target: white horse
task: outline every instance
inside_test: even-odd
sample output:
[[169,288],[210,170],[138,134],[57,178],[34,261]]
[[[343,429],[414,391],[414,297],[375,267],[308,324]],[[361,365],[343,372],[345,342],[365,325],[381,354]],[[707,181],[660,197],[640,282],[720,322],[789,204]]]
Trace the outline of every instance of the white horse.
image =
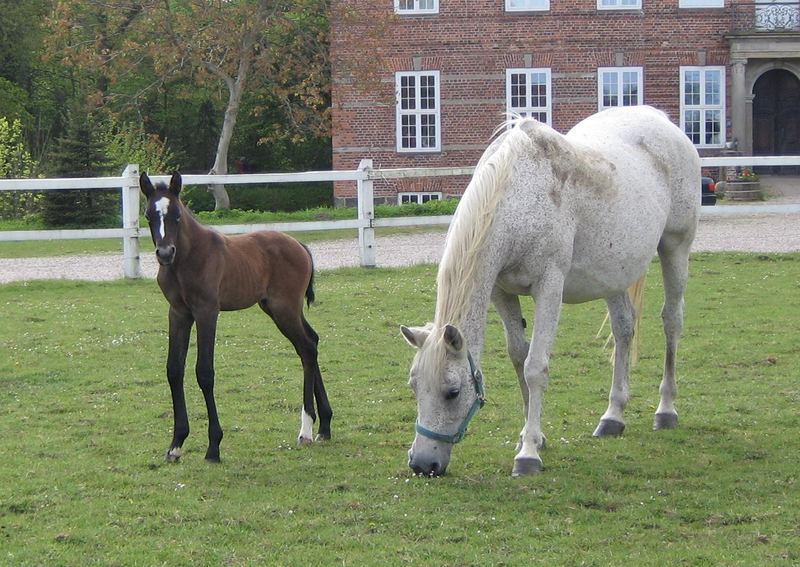
[[[664,369],[654,429],[677,427],[675,357],[683,323],[683,298],[688,276],[689,249],[696,231],[700,204],[700,159],[688,137],[659,110],[639,106],[606,110],[586,119],[564,135],[533,119],[518,119],[486,149],[454,215],[437,276],[437,301],[434,322],[420,328],[400,327],[407,341],[418,350],[410,370],[410,385],[417,398],[416,436],[409,452],[409,466],[418,474],[439,475],[446,471],[453,445],[462,439],[469,421],[483,403],[483,381],[479,368],[489,301],[493,302],[504,323],[508,350],[521,386],[525,416],[512,475],[539,473],[542,467],[539,451],[545,444],[541,421],[543,395],[549,379],[549,363],[562,305],[598,299],[606,300],[616,345],[609,405],[593,435],[620,435],[624,428],[623,412],[629,397],[630,350],[636,313],[627,290],[642,278],[657,251],[662,266],[665,294],[662,316],[666,342]],[[518,295],[531,295],[535,302],[534,329],[530,345],[526,340]]]

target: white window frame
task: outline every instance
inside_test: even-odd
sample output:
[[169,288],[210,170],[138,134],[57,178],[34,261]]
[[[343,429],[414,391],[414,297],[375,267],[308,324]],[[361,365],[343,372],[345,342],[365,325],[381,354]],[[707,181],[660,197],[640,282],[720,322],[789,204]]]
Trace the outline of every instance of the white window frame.
[[[686,116],[688,112],[700,111],[699,133],[700,139],[699,143],[692,140],[697,148],[719,148],[724,147],[726,136],[726,108],[725,104],[726,98],[725,88],[726,76],[726,70],[724,66],[681,66],[679,70],[680,74],[679,80],[680,84],[680,127],[691,140],[691,135],[687,131]],[[699,90],[700,104],[686,102],[686,72],[700,72]],[[719,112],[719,139],[717,143],[710,143],[706,141],[708,133],[706,129],[707,121],[704,116],[710,112]],[[714,93],[707,88],[707,73],[717,72],[719,76],[718,102],[708,101],[707,97]]]
[[395,13],[403,15],[406,14],[439,14],[439,0],[432,0],[433,8],[420,8],[420,0],[412,0],[413,4],[413,8],[401,8],[400,4],[400,0],[394,0],[394,9]]
[[[544,113],[546,119],[541,121],[552,127],[552,104],[553,100],[551,68],[511,68],[506,70],[506,104],[507,112],[524,116],[530,116],[535,113],[539,114]],[[534,106],[530,104],[530,94],[531,76],[534,74],[545,74],[546,97],[544,106]],[[514,95],[512,88],[512,76],[520,74],[525,74],[527,91],[525,94],[526,100],[526,105],[513,105],[513,98],[520,95]]]
[[[550,0],[522,0],[526,5],[521,7],[519,6],[512,6],[513,0],[505,0],[505,12],[527,12],[550,11]],[[530,5],[532,4],[536,4],[536,6]]]
[[[441,151],[442,127],[441,123],[440,102],[440,71],[430,71],[397,72],[395,76],[396,80],[396,146],[397,152],[406,153],[428,153]],[[415,77],[414,92],[414,108],[408,109],[402,109],[402,79],[408,77]],[[423,77],[434,78],[434,108],[421,108],[422,104],[421,87]],[[415,147],[403,147],[403,117],[415,116]],[[434,117],[435,139],[434,145],[423,147],[422,123],[424,117]]]
[[724,8],[724,0],[679,0],[679,8]]
[[[637,100],[634,105],[643,105],[643,67],[630,66],[628,67],[599,67],[597,71],[598,99],[598,110],[602,110],[616,106],[634,106],[622,104],[623,96],[623,78],[626,73],[636,73],[637,93]],[[615,74],[617,78],[617,91],[616,93],[618,104],[614,105],[604,105],[604,76],[610,74]]]
[[[408,203],[425,204],[423,203],[435,200],[443,200],[443,192],[436,192],[426,191],[424,192],[399,192],[397,196],[399,200],[396,202],[400,205]],[[408,200],[403,200],[404,196]],[[428,197],[427,201],[424,197]]]
[[597,10],[638,10],[642,9],[642,0],[597,0]]

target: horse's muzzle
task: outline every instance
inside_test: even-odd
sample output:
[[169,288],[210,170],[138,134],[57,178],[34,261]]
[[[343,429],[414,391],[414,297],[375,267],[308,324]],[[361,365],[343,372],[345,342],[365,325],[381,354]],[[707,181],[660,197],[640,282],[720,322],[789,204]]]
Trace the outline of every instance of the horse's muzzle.
[[425,476],[439,476],[445,474],[448,464],[449,459],[438,459],[433,456],[433,458],[427,458],[414,451],[413,446],[408,452],[408,465],[415,474]]
[[175,257],[176,251],[176,247],[171,244],[166,246],[160,246],[156,248],[156,256],[158,261],[160,265],[170,265],[173,261]]

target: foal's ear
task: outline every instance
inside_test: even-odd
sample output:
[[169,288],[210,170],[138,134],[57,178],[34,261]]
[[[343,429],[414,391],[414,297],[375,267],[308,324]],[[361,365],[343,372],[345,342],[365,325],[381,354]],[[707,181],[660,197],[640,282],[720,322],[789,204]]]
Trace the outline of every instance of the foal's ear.
[[180,192],[182,188],[182,180],[181,176],[178,172],[174,172],[170,180],[169,188],[170,192],[177,196]]
[[459,330],[453,325],[447,324],[444,330],[444,342],[446,347],[450,352],[457,353],[463,349],[464,345],[464,341],[463,336]]
[[419,349],[425,342],[430,334],[430,330],[426,328],[414,327],[408,327],[401,325],[400,329],[407,342],[412,346]]
[[139,182],[140,188],[143,194],[149,199],[155,190],[153,186],[151,181],[146,173],[142,172],[140,176]]

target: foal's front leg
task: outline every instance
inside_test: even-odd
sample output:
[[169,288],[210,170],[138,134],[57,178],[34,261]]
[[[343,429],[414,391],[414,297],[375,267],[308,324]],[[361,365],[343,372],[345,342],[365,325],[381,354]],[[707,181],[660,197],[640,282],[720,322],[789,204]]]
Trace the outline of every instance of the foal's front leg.
[[208,433],[209,443],[205,459],[209,461],[216,462],[220,461],[219,448],[223,436],[223,432],[219,422],[214,395],[214,384],[215,378],[214,361],[215,339],[218,314],[218,309],[207,308],[195,314],[197,325],[197,343],[198,353],[196,367],[197,381],[205,400],[208,416]]
[[192,326],[194,321],[190,313],[182,313],[171,307],[169,313],[169,343],[167,363],[167,375],[172,397],[174,423],[173,428],[173,439],[167,452],[166,459],[173,462],[178,461],[181,455],[182,446],[189,433],[189,425],[184,392],[184,380],[185,364]]

